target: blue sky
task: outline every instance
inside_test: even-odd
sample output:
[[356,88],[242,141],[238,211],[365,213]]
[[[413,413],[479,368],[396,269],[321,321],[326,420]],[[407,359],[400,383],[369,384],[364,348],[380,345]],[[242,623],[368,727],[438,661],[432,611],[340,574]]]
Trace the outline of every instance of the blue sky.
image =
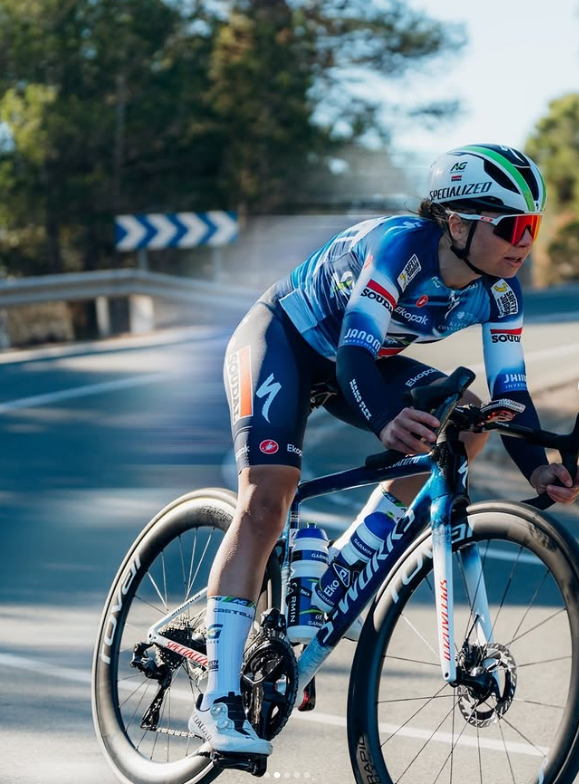
[[409,0],[410,5],[436,19],[464,23],[469,40],[461,55],[437,62],[428,74],[414,74],[404,80],[400,88],[414,99],[446,99],[455,97],[461,100],[465,113],[453,123],[443,123],[434,131],[421,130],[416,121],[395,134],[393,141],[400,149],[415,151],[422,162],[428,163],[445,150],[465,143],[486,142],[522,147],[539,119],[547,114],[549,101],[571,92],[579,92],[579,0],[549,0],[545,3],[534,3],[529,0],[484,0],[484,4],[467,0],[461,4],[454,0]]

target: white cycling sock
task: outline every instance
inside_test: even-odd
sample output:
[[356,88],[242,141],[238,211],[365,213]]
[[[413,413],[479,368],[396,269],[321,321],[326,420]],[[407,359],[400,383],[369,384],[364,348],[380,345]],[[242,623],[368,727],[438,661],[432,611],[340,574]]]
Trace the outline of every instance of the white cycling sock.
[[208,680],[201,708],[206,711],[217,698],[229,693],[240,694],[240,674],[244,647],[255,616],[255,606],[253,602],[242,598],[223,596],[208,597],[206,614],[207,636]]

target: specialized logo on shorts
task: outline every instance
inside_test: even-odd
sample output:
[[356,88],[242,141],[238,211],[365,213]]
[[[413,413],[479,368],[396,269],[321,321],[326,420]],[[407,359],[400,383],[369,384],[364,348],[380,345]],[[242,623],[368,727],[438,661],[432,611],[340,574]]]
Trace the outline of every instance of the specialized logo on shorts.
[[517,329],[507,330],[500,330],[492,329],[490,330],[492,343],[520,343],[522,328]]
[[241,419],[253,415],[251,364],[251,349],[248,345],[230,354],[227,361],[227,372],[231,401],[231,410],[232,422],[235,423]]
[[262,384],[256,392],[257,397],[262,398],[268,396],[262,409],[262,414],[266,421],[270,422],[268,414],[269,414],[269,409],[273,400],[281,389],[281,383],[274,381],[274,375],[272,372],[267,379]]
[[279,445],[275,440],[268,439],[261,442],[259,446],[260,451],[265,454],[269,454],[271,455],[277,453],[279,449]]
[[396,305],[396,301],[392,295],[382,286],[375,280],[371,279],[364,289],[361,296],[377,302],[391,312]]
[[497,305],[498,311],[500,316],[514,315],[518,313],[518,303],[516,295],[508,283],[504,280],[500,280],[491,287],[491,291]]
[[397,279],[397,281],[403,293],[410,282],[411,282],[421,269],[421,266],[418,258],[415,253],[408,261]]

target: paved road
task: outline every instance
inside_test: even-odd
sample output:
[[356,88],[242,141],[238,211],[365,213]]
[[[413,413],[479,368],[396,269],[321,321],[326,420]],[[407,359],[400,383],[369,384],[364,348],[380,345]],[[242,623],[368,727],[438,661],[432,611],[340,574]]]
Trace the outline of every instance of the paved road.
[[[172,343],[34,360],[0,365],[0,426],[3,448],[0,457],[0,483],[3,541],[0,557],[0,719],[2,746],[0,781],[4,784],[60,783],[111,784],[114,780],[93,737],[89,700],[89,669],[96,628],[105,593],[124,551],[147,520],[168,501],[188,489],[232,481],[230,449],[220,371],[225,331],[201,328]],[[315,713],[293,719],[270,763],[270,772],[323,784],[351,782],[345,734],[345,692],[353,646],[345,641],[332,657],[320,682],[320,700]],[[313,418],[308,438],[306,474],[346,467],[377,448],[373,437],[348,433],[324,414]],[[532,374],[538,385],[555,374],[549,353],[561,349],[558,380],[572,379],[579,363],[568,326],[539,327],[532,349],[542,353]],[[320,502],[311,508],[332,534],[345,525],[363,495],[357,490],[335,503]],[[474,359],[475,334],[459,344],[466,364]],[[449,367],[458,359],[458,346],[451,346],[440,367]],[[243,774],[229,773],[222,780],[231,784],[249,781]],[[313,751],[310,743],[313,731],[317,742]]]

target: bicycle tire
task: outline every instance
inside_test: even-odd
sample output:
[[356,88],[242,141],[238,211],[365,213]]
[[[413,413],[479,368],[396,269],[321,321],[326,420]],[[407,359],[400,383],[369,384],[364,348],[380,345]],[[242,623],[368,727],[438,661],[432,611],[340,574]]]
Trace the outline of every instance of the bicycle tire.
[[[348,695],[348,738],[351,763],[357,784],[427,784],[434,781],[464,784],[530,782],[538,784],[572,784],[579,768],[579,549],[576,542],[554,519],[523,504],[496,501],[469,506],[466,519],[453,526],[453,555],[455,579],[455,655],[474,624],[460,580],[457,552],[477,542],[486,580],[494,639],[500,646],[480,648],[477,655],[495,671],[501,697],[478,704],[464,687],[454,688],[443,681],[439,662],[435,610],[432,587],[431,531],[425,531],[394,566],[371,607],[354,659]],[[565,647],[565,657],[551,652],[551,640]]]
[[[171,685],[164,698],[156,730],[143,729],[139,724],[148,705],[152,705],[159,683],[145,678],[143,674],[130,666],[133,645],[145,638],[150,625],[205,586],[204,579],[223,534],[229,526],[235,509],[235,494],[227,490],[212,488],[193,492],[180,497],[159,512],[140,533],[125,557],[113,582],[103,610],[93,661],[92,694],[93,718],[96,733],[107,760],[117,777],[127,784],[209,784],[220,772],[207,757],[195,754],[204,742],[191,736],[187,729],[187,719],[193,708],[196,695],[195,667],[174,654],[163,652],[173,667]],[[277,598],[279,565],[272,555],[267,570],[275,579],[265,581],[258,611]],[[196,619],[205,614],[202,598],[193,615]],[[194,561],[199,554],[201,558],[199,565]]]

